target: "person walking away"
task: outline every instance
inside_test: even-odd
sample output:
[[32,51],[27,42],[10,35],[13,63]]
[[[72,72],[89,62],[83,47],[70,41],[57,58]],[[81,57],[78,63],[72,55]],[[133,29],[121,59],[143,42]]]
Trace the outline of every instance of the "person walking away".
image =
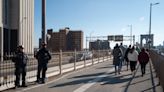
[[148,52],[146,52],[145,48],[142,48],[141,52],[139,54],[138,58],[141,68],[142,77],[145,73],[145,69],[146,65],[149,61],[149,57]]
[[[45,83],[46,74],[48,61],[51,59],[51,56],[49,52],[46,48],[46,44],[44,43],[42,43],[41,48],[37,53],[36,56],[37,61],[38,59],[38,67],[37,74],[37,78],[36,82],[39,83]],[[41,74],[42,71],[42,79],[40,75]]]
[[124,58],[126,62],[127,68],[127,72],[128,70],[129,63],[128,54],[131,49],[131,45],[128,45],[130,46],[126,49],[125,53]]
[[15,74],[16,78],[15,83],[15,88],[20,87],[20,77],[22,76],[22,85],[21,86],[23,87],[27,87],[26,82],[26,77],[25,79],[26,75],[26,67],[28,59],[27,55],[25,54],[23,50],[25,48],[21,45],[17,47],[17,51],[15,53],[14,58],[13,56],[12,60],[15,64]]
[[115,74],[118,74],[116,73],[120,74],[121,68],[121,64],[122,54],[121,50],[118,45],[117,43],[112,52],[113,58],[113,64],[115,67]]
[[134,75],[135,72],[138,59],[138,52],[136,51],[134,45],[130,51],[129,51],[128,55],[128,59],[130,62],[130,68],[133,75]]
[[122,52],[122,62],[120,63],[125,64],[124,56],[125,56],[126,49],[123,45],[123,43],[120,43],[120,48]]
[[139,54],[141,51],[141,50],[139,46],[136,46],[136,50]]

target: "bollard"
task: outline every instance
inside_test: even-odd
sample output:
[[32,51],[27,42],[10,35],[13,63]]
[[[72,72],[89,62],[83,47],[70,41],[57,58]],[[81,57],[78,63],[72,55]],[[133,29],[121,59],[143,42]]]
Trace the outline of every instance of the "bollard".
[[62,74],[62,50],[60,50],[59,57],[59,63],[60,75]]

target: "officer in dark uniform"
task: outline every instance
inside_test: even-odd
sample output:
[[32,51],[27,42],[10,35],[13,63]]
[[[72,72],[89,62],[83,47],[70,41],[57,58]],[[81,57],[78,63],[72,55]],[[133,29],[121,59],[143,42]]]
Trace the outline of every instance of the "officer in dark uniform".
[[26,70],[27,60],[28,60],[27,56],[23,51],[24,47],[21,45],[17,47],[17,51],[16,51],[14,56],[12,60],[15,64],[15,74],[16,78],[15,83],[15,88],[20,87],[20,76],[22,76],[22,87],[27,87],[26,84],[26,79],[25,81],[26,74]]
[[[39,83],[45,83],[46,73],[48,61],[51,59],[51,56],[49,52],[46,48],[46,44],[43,42],[41,46],[41,49],[37,52],[36,57],[36,58],[38,61],[38,65],[37,78],[36,82]],[[40,74],[42,71],[42,77],[41,79]]]

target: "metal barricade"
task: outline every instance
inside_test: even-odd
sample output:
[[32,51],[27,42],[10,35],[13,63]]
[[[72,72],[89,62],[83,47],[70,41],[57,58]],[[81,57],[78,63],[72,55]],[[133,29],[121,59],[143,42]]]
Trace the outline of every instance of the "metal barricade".
[[[77,50],[70,52],[63,52],[61,51],[57,53],[51,53],[52,57],[48,64],[48,69],[47,73],[53,73],[57,71],[59,71],[58,75],[59,74],[62,74],[66,68],[70,68],[72,72],[78,68],[78,66],[83,66],[83,67],[95,64],[101,62],[106,61],[104,60],[109,60],[109,59],[111,55],[109,51],[110,50],[105,50],[81,51],[75,51]],[[15,55],[12,53],[8,54],[5,54],[3,58],[4,58],[4,61],[2,62],[0,62],[0,87],[5,86],[7,86],[14,85],[15,79],[15,64],[16,63],[12,62],[12,57]],[[27,54],[28,58],[27,67],[27,72],[26,79],[28,80],[35,81],[36,79],[37,73],[37,69],[38,63],[35,57],[34,58],[34,54]],[[9,86],[8,88],[10,88]]]

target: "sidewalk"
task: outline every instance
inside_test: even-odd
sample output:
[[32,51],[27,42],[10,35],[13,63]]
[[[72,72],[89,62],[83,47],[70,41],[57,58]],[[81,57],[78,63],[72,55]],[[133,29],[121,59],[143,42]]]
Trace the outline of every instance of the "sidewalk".
[[159,84],[159,82],[158,78],[157,78],[151,62],[147,64],[146,69],[146,73],[142,78],[141,73],[140,65],[139,67],[138,65],[137,70],[135,74],[132,79],[133,80],[130,80],[125,88],[124,92],[163,92],[162,88]]

